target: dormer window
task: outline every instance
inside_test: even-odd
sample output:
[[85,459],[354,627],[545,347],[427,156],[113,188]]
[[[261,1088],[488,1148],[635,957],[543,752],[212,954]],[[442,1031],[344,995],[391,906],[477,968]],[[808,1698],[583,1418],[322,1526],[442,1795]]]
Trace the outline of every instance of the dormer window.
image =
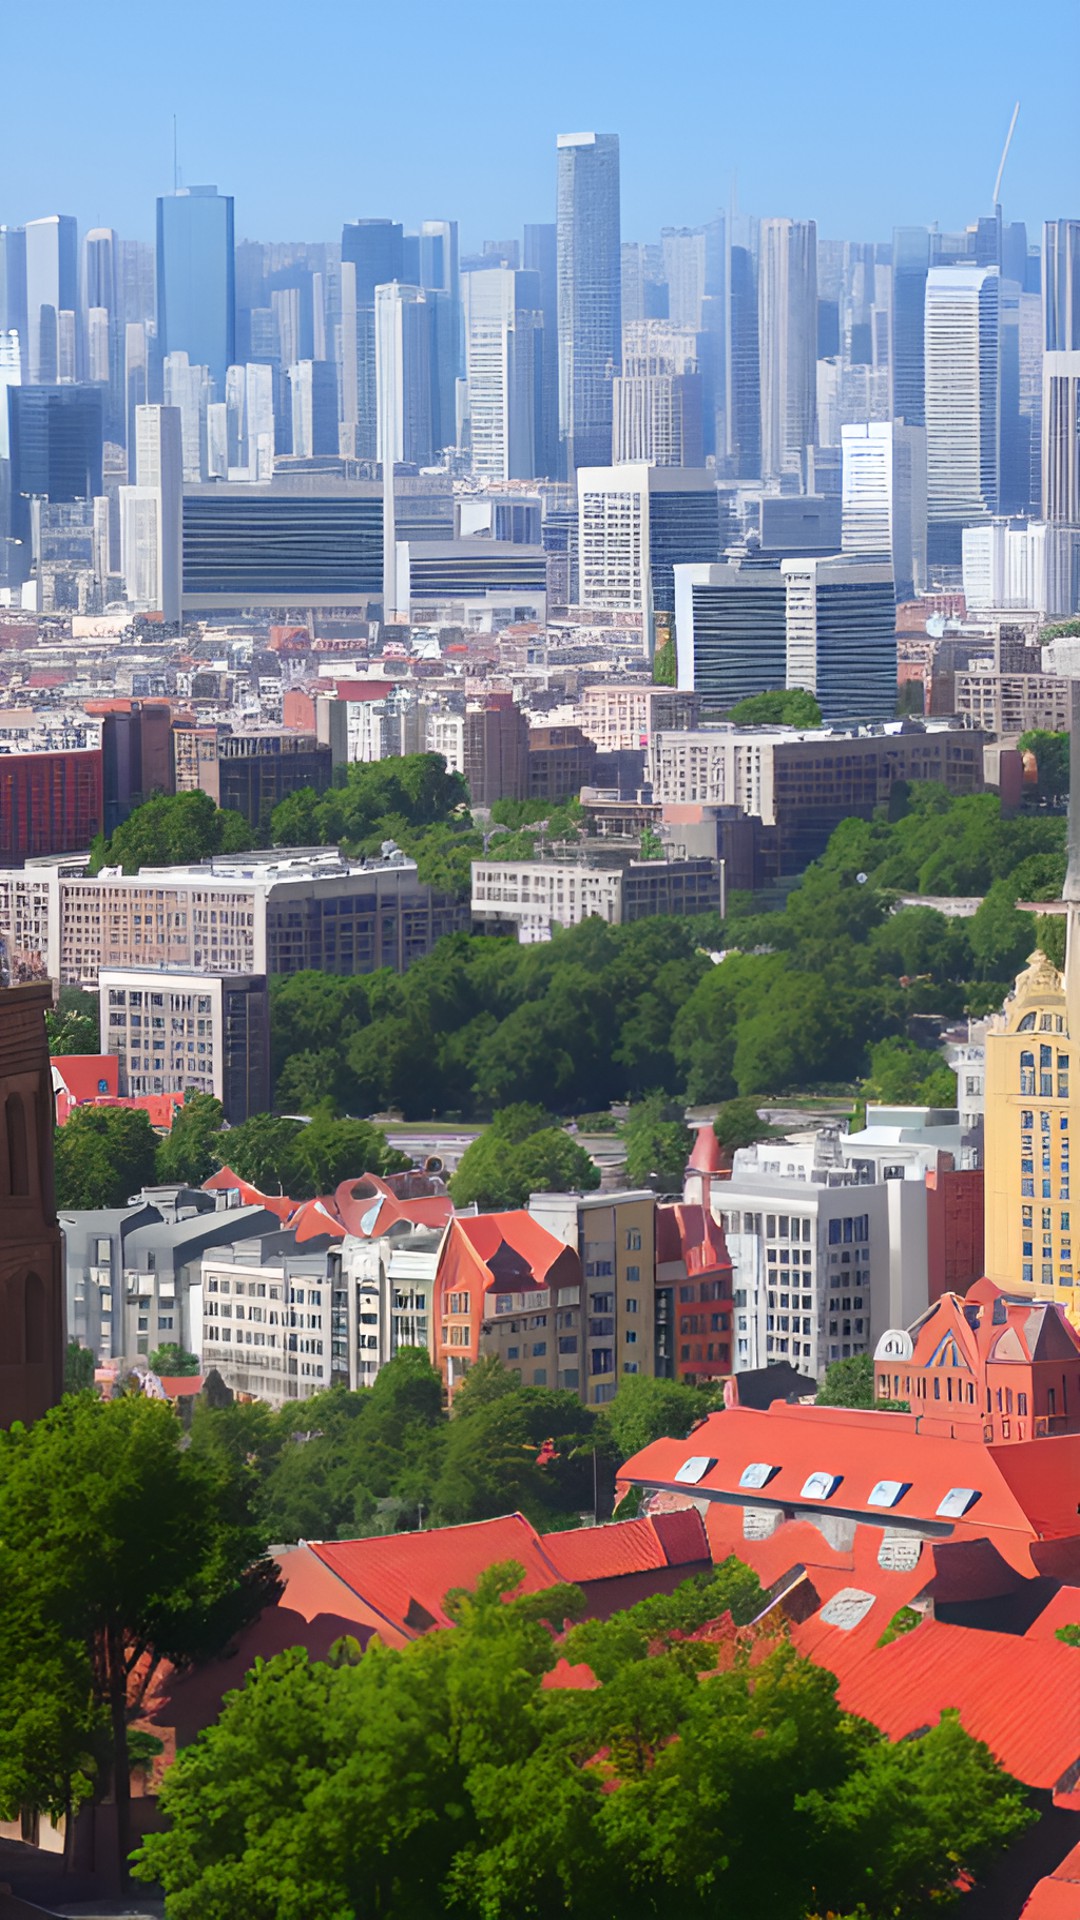
[[808,1476],[801,1490],[801,1498],[814,1501],[828,1500],[840,1485],[842,1476],[823,1471],[817,1471]]

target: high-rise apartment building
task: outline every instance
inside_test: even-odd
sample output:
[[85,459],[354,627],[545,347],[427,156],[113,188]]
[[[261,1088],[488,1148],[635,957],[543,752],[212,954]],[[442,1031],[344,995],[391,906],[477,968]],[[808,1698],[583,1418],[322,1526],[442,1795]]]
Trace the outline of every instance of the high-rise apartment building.
[[235,301],[234,206],[232,196],[220,195],[216,186],[194,186],[157,199],[157,337],[162,357],[183,351],[192,365],[205,365],[221,396],[224,392],[226,369],[236,361]]
[[816,441],[816,361],[817,313],[816,223],[780,219],[761,221],[758,290],[762,476],[774,480],[788,473],[805,477],[807,449]]
[[294,457],[311,458],[316,455],[336,454],[338,450],[338,387],[336,369],[330,361],[309,359],[293,363],[289,368],[292,430],[292,452]]
[[100,389],[87,386],[9,386],[7,392],[11,479],[11,526],[13,538],[22,542],[22,577],[26,577],[30,562],[31,496],[41,496],[56,505],[91,501],[102,494],[103,405]]
[[579,467],[600,465],[610,459],[612,427],[612,377],[619,371],[621,350],[621,283],[619,145],[618,135],[590,133],[558,135],[557,236],[559,384],[559,428],[565,468],[572,475]]
[[661,231],[661,245],[664,273],[668,289],[668,319],[676,327],[688,329],[695,333],[702,331],[707,284],[706,237],[704,229],[680,229],[666,228]]
[[537,462],[543,439],[545,354],[539,273],[494,266],[468,273],[463,277],[466,341],[466,364],[473,473],[492,480],[532,479],[541,471]]
[[925,425],[924,344],[926,282],[930,264],[930,235],[925,227],[895,228],[893,235],[892,291],[890,354],[890,416],[913,426]]
[[897,652],[894,591],[891,561],[801,558],[780,561],[786,589],[786,686],[803,689],[816,695],[826,722],[888,720],[896,710]]
[[536,453],[536,473],[554,481],[559,469],[559,383],[557,231],[555,223],[526,224],[524,231],[523,263],[525,270],[537,273],[539,284],[539,303],[543,321],[543,368],[540,433]]
[[841,427],[842,467],[842,550],[847,555],[890,559],[897,600],[910,600],[926,586],[927,509],[926,504],[926,429],[897,423],[873,422]]
[[760,359],[756,262],[749,248],[733,244],[729,258],[730,290],[727,378],[726,454],[730,470],[736,478],[756,478],[762,474]]
[[675,612],[675,565],[694,562],[707,563],[719,561],[723,544],[719,494],[711,471],[652,466],[639,462],[579,469],[579,590],[582,607],[639,617],[649,646],[656,611]]
[[1001,427],[1000,368],[1000,287],[997,267],[956,266],[932,268],[927,275],[925,317],[925,399],[927,446],[927,491],[929,559],[955,562],[959,558],[962,526],[994,514],[999,506]]
[[0,225],[0,332],[16,332],[20,341],[24,374],[26,370],[28,346],[26,265],[26,234],[23,228]]
[[384,470],[398,463],[425,465],[433,459],[433,443],[430,310],[423,289],[394,282],[375,288],[376,343],[377,438],[378,456]]
[[181,617],[183,477],[182,415],[177,407],[140,406],[135,409],[135,484],[120,489],[121,563],[128,595],[135,609],[159,611],[166,622],[177,623]]
[[1045,352],[1043,366],[1042,427],[1042,512],[1046,521],[1059,525],[1080,525],[1080,220],[1048,221],[1044,228],[1044,280]]
[[269,1002],[265,975],[192,974],[173,968],[102,969],[99,977],[102,1049],[118,1058],[121,1097],[187,1093],[190,1088],[221,1100],[226,1120],[233,1126],[270,1108]]

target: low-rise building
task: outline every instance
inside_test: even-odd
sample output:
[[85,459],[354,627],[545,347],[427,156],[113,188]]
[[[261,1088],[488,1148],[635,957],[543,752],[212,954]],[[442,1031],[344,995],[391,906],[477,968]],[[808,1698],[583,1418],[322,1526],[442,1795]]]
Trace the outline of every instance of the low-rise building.
[[218,1246],[203,1255],[198,1283],[192,1287],[192,1336],[204,1372],[213,1367],[233,1391],[253,1395],[276,1406],[311,1397],[332,1383],[332,1293],[326,1248],[318,1243],[298,1248],[295,1234],[275,1221],[274,1228]]
[[431,1351],[443,1375],[449,1400],[481,1354],[496,1354],[524,1385],[580,1391],[583,1360],[582,1267],[576,1249],[523,1210],[453,1218],[448,1228],[439,1255],[434,1295]]
[[548,940],[554,926],[572,926],[593,915],[615,925],[657,915],[691,915],[724,910],[723,862],[710,859],[674,860],[635,860],[631,854],[614,852],[610,858],[588,860],[536,859],[524,861],[480,860],[472,864],[472,916],[483,927],[516,930],[520,941]]

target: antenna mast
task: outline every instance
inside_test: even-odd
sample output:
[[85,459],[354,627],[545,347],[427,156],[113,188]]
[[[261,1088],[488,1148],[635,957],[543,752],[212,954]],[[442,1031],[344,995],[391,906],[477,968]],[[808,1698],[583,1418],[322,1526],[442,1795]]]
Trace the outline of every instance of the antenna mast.
[[178,192],[179,178],[177,117],[174,112],[173,119],[174,148],[173,157],[173,175],[174,181],[173,188],[174,194]]
[[1020,108],[1020,102],[1016,101],[1014,108],[1003,150],[993,193],[993,205],[996,209],[999,204],[1001,183],[1006,162],[1017,121]]

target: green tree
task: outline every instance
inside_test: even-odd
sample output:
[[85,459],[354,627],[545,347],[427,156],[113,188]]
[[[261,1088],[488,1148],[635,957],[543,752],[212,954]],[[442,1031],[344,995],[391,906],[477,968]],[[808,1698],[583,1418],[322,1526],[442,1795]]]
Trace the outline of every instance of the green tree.
[[68,985],[60,989],[56,1008],[46,1014],[46,1027],[50,1054],[55,1056],[98,1053],[100,1048],[98,996]]
[[768,726],[781,725],[803,728],[816,728],[822,725],[822,714],[820,706],[814,695],[799,688],[764,692],[746,697],[731,708],[727,716],[731,723],[741,726]]
[[456,1207],[465,1207],[475,1202],[483,1210],[507,1210],[525,1206],[531,1193],[541,1191],[593,1191],[600,1183],[600,1171],[584,1148],[558,1127],[544,1126],[519,1139],[500,1128],[497,1118],[466,1150],[448,1186]]
[[631,1186],[642,1187],[657,1179],[664,1191],[681,1193],[686,1165],[693,1145],[693,1136],[684,1119],[682,1106],[657,1090],[631,1107],[622,1129],[626,1158],[626,1175]]
[[1029,752],[1034,756],[1037,773],[1037,790],[1039,799],[1049,805],[1061,805],[1068,797],[1070,781],[1069,776],[1070,733],[1033,729],[1020,734],[1017,744],[1021,752]]
[[817,1405],[871,1409],[876,1405],[873,1357],[869,1354],[862,1354],[833,1362],[827,1368],[824,1382],[817,1392]]
[[335,1118],[326,1107],[319,1109],[310,1122],[267,1114],[255,1115],[220,1136],[216,1150],[218,1161],[266,1194],[286,1194],[296,1201],[330,1193],[343,1179],[369,1172],[380,1175],[410,1167],[410,1159],[390,1147],[384,1132],[365,1121]]
[[69,1394],[94,1393],[95,1358],[91,1350],[85,1347],[75,1338],[68,1339],[65,1356],[64,1393]]
[[55,1187],[57,1207],[61,1212],[120,1207],[155,1179],[157,1140],[146,1113],[137,1109],[88,1105],[74,1108],[66,1122],[55,1130]]
[[205,792],[198,789],[172,795],[156,795],[138,807],[116,829],[108,841],[98,837],[92,849],[90,871],[97,874],[103,866],[117,866],[126,874],[135,874],[144,867],[199,861],[216,853],[245,851],[253,845],[252,831],[240,813],[218,807]]
[[602,1411],[599,1422],[601,1436],[621,1463],[656,1439],[666,1436],[683,1439],[710,1408],[711,1393],[681,1383],[640,1374],[623,1376],[614,1397]]
[[199,1358],[174,1342],[167,1342],[155,1349],[149,1356],[149,1365],[153,1373],[167,1377],[195,1377],[201,1372]]
[[721,1148],[727,1155],[770,1137],[772,1130],[762,1119],[756,1101],[747,1097],[739,1097],[723,1103],[714,1119],[713,1128]]
[[939,1057],[905,1038],[889,1037],[876,1044],[871,1051],[870,1074],[863,1084],[863,1095],[868,1100],[888,1106],[903,1105],[956,1106],[956,1076]]
[[[837,1707],[834,1679],[783,1644],[754,1657],[745,1647],[716,1670],[716,1643],[686,1639],[687,1626],[727,1613],[747,1622],[763,1599],[754,1576],[730,1561],[707,1581],[572,1629],[561,1645],[552,1635],[582,1604],[574,1588],[510,1597],[523,1572],[514,1562],[488,1569],[473,1592],[446,1596],[453,1629],[424,1636],[400,1651],[342,1643],[329,1663],[312,1662],[298,1649],[257,1665],[213,1726],[177,1758],[160,1798],[170,1828],[145,1840],[135,1871],[164,1885],[171,1920],[297,1920],[398,1915],[425,1920],[456,1910],[477,1920],[575,1920],[762,1913],[762,1860],[768,1859],[768,1920],[857,1910],[865,1920],[910,1920],[951,1900],[959,1875],[983,1869],[1034,1817],[1021,1791],[950,1715],[919,1737],[894,1746]],[[596,1689],[546,1688],[545,1678],[563,1649],[603,1679]]]
[[104,1402],[83,1394],[67,1398],[28,1429],[17,1424],[0,1438],[0,1658],[6,1680],[0,1692],[0,1805],[10,1818],[20,1804],[57,1814],[111,1785],[116,1807],[118,1857],[122,1871],[129,1851],[129,1728],[161,1659],[180,1664],[217,1653],[277,1592],[276,1570],[264,1558],[264,1542],[251,1516],[251,1473],[181,1447],[181,1429],[171,1406],[133,1395]]
[[156,1154],[156,1179],[163,1184],[177,1183],[193,1187],[201,1186],[221,1162],[218,1150],[221,1144],[223,1121],[222,1104],[213,1096],[190,1088],[186,1091],[183,1106],[176,1111],[170,1132],[159,1144]]
[[657,646],[653,657],[652,672],[653,684],[673,688],[677,685],[677,658],[674,638],[670,635]]

